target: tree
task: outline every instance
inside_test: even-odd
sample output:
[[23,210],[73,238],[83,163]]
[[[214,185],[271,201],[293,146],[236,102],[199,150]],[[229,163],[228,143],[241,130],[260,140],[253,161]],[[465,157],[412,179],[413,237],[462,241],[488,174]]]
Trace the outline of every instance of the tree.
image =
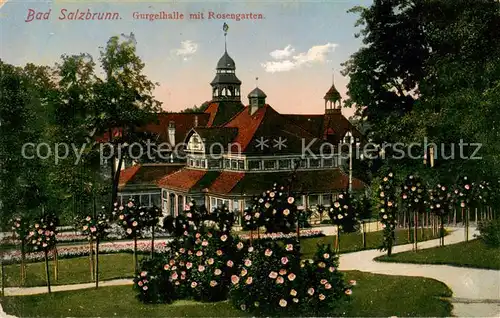
[[181,111],[183,113],[190,113],[203,112],[208,108],[209,104],[207,101],[199,106],[195,105],[193,107],[187,108]]
[[346,232],[346,233],[355,231],[358,223],[358,220],[356,211],[352,196],[349,192],[343,192],[338,195],[338,199],[331,204],[329,211],[329,216],[332,223],[337,226],[337,233],[335,243],[335,248],[336,252],[340,252],[340,236],[341,232]]
[[101,66],[105,74],[105,79],[98,79],[94,87],[94,94],[96,95],[95,114],[90,121],[90,125],[96,132],[96,136],[105,136],[104,140],[111,145],[108,165],[110,170],[111,180],[111,205],[116,202],[120,172],[126,153],[130,151],[129,147],[134,143],[142,140],[141,133],[138,128],[154,120],[154,113],[161,110],[161,103],[153,97],[153,91],[158,84],[151,82],[143,73],[145,65],[136,53],[136,38],[132,32],[129,36],[124,35],[111,37],[107,43],[106,47],[101,50],[100,57]]
[[434,189],[429,189],[430,206],[431,212],[439,218],[440,222],[440,245],[444,247],[444,238],[445,234],[444,225],[444,216],[449,214],[451,207],[451,193],[448,187],[439,183]]
[[421,179],[417,176],[413,174],[409,174],[406,178],[401,187],[402,206],[408,213],[409,218],[413,211],[413,217],[414,221],[413,225],[414,229],[413,235],[414,245],[414,250],[417,251],[418,243],[418,214],[425,211],[426,204],[426,189],[424,184]]
[[[434,170],[449,180],[462,173],[498,177],[499,151],[498,125],[500,116],[496,110],[499,101],[500,83],[500,35],[497,31],[500,25],[500,3],[494,0],[460,1],[444,0],[421,1],[413,0],[376,0],[369,8],[356,7],[350,11],[361,15],[357,25],[363,27],[360,33],[364,45],[344,65],[344,74],[350,77],[347,105],[356,108],[357,115],[367,122],[369,136],[376,143],[391,142],[422,142],[424,137],[434,144],[434,156],[439,155]],[[478,154],[484,160],[469,160],[457,156],[461,150],[467,158],[477,149],[471,145],[460,148],[461,143],[481,143],[483,147]],[[415,166],[414,160],[398,160],[398,165],[409,167]],[[453,150],[455,160],[445,160],[441,157],[445,151],[448,157]],[[420,147],[421,153],[428,152],[429,148]],[[417,166],[419,171],[426,166]]]
[[374,200],[375,206],[377,207],[379,216],[383,227],[383,240],[381,250],[386,250],[390,257],[392,253],[392,248],[395,242],[395,230],[397,223],[397,201],[396,186],[394,180],[394,173],[390,170],[376,183],[374,183],[374,187],[376,188]]

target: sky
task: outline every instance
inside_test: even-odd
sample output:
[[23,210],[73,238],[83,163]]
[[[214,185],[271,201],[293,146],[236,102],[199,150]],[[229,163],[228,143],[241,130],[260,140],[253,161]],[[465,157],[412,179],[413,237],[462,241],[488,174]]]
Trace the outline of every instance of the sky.
[[[229,27],[226,40],[228,53],[236,61],[236,74],[242,82],[243,104],[249,104],[246,96],[257,84],[267,95],[267,103],[282,113],[320,114],[324,112],[324,95],[331,85],[333,77],[339,93],[345,98],[347,79],[340,74],[341,64],[360,48],[362,42],[354,36],[360,30],[354,26],[358,16],[346,10],[358,5],[369,6],[372,0],[282,1],[278,0],[222,1],[106,1],[61,0],[47,1],[0,0],[0,57],[4,62],[16,65],[30,63],[52,65],[64,54],[90,53],[97,61],[100,49],[111,36],[133,32],[137,41],[137,53],[146,65],[144,72],[149,79],[160,84],[154,93],[156,98],[162,102],[164,110],[177,111],[200,104],[211,99],[211,88],[209,84],[213,79],[217,62],[224,52],[224,33],[222,29],[224,21]],[[118,12],[120,20],[59,20],[63,8],[67,14],[78,9],[82,12]],[[184,13],[184,20],[158,20],[154,21],[134,19],[134,13],[157,13],[161,11]],[[263,19],[248,20],[220,19],[208,19],[209,12],[220,13],[251,13],[262,14]],[[47,20],[34,20],[26,23],[30,9],[39,15],[51,10]],[[189,20],[189,13],[204,12],[205,20]],[[350,116],[353,111],[345,108],[344,114]]]

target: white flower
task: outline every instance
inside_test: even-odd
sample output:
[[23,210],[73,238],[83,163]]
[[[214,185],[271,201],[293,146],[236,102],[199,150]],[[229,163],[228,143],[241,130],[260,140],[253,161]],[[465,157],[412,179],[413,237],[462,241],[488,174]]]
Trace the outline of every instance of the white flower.
[[279,302],[279,305],[282,307],[286,307],[287,305],[287,301],[285,299],[281,299]]

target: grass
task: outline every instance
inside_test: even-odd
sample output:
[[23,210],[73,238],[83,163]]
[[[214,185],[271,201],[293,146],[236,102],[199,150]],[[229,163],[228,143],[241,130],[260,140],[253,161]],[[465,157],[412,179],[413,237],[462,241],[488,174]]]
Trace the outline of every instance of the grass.
[[[58,285],[82,283],[87,283],[92,281],[90,275],[89,258],[85,257],[80,257],[60,259],[58,263],[59,269],[59,274],[57,282],[54,278],[53,260],[50,263],[51,269],[50,273],[51,277],[51,284]],[[133,255],[129,253],[118,253],[114,254],[100,254],[99,259],[99,280],[105,280],[133,277]],[[44,262],[27,263],[27,270],[26,287],[46,285],[45,266]],[[306,238],[301,240],[301,248],[303,252],[303,258],[312,258],[315,252],[318,243],[334,244],[334,236],[324,236],[326,237]],[[340,248],[341,252],[350,252],[362,250],[361,234],[352,233],[350,234],[341,235],[341,241]],[[20,286],[20,264],[5,265],[5,286],[9,287]],[[367,248],[378,248],[382,239],[382,232],[371,232],[367,234]],[[400,244],[408,244],[406,230],[401,230],[397,232],[397,242]],[[433,234],[429,229],[426,233],[428,239]],[[146,256],[138,255],[139,259]]]
[[[207,303],[201,303],[190,301],[178,301],[170,305],[163,304],[147,305],[140,303],[136,298],[131,286],[117,286],[92,289],[26,296],[5,297],[1,300],[4,311],[8,314],[23,317],[87,317],[91,316],[112,317],[231,317],[249,316],[247,314],[233,308],[229,302]],[[439,297],[451,297],[451,290],[442,283],[431,279],[416,277],[391,276],[365,273],[357,271],[350,271],[346,273],[346,279],[355,279],[358,283],[353,289],[353,294],[350,303],[345,309],[343,315],[352,317],[367,316],[375,317],[406,316],[437,317],[450,316],[452,307],[448,301]]]
[[[315,252],[317,244],[332,244],[332,248],[335,241],[335,236],[322,236],[324,237],[306,238],[301,240],[301,248],[304,258],[312,258]],[[362,239],[361,234],[357,233],[350,233],[346,234],[341,234],[340,239],[340,252],[343,253],[353,252],[363,250]],[[367,249],[376,249],[380,247],[383,237],[383,231],[377,231],[375,232],[370,232],[366,233],[366,243]],[[407,230],[401,229],[396,231],[396,245],[408,244],[412,242],[412,240],[409,241],[407,235]],[[420,229],[418,232],[418,241],[422,241],[440,237],[438,234],[433,236],[432,229],[424,229],[424,237],[422,238]]]
[[[67,259],[60,259],[58,263],[59,270],[57,282],[54,279],[54,274],[53,261],[50,262],[50,267],[51,283],[54,285],[59,285],[81,283],[91,282],[89,259],[88,257],[79,257]],[[133,265],[133,254],[127,253],[119,253],[115,254],[99,254],[99,280],[108,280],[112,279],[133,277],[134,266]],[[33,286],[46,286],[45,262],[27,263],[26,278],[26,287]],[[20,286],[20,264],[5,265],[5,286],[9,287],[16,286]],[[145,256],[139,255],[139,260]]]
[[417,252],[406,252],[393,254],[391,257],[383,256],[376,258],[377,261],[410,263],[429,264],[444,264],[457,266],[500,270],[500,248],[489,247],[479,239],[467,242],[463,242],[442,247],[438,247],[421,250]]

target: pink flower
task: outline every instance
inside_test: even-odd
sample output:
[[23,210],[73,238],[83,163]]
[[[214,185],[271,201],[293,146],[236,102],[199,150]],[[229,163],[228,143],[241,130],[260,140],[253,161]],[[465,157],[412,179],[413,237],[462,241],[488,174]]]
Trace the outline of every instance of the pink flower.
[[269,275],[269,278],[274,279],[276,279],[278,277],[278,273],[277,273],[273,271],[271,271]]
[[238,284],[239,280],[239,277],[235,275],[232,275],[231,277],[231,281],[233,285],[234,285]]
[[357,283],[356,280],[350,280],[349,283],[351,286],[356,286]]
[[273,253],[272,250],[268,249],[266,249],[265,252],[265,256],[270,257],[272,254]]
[[238,250],[241,250],[243,247],[243,243],[241,242],[240,241],[237,245]]
[[290,294],[292,296],[296,296],[297,294],[297,293],[295,289],[291,289]]
[[218,283],[214,280],[212,280],[211,282],[210,280],[210,285],[211,287],[215,287]]
[[251,260],[247,259],[246,259],[244,263],[244,264],[246,267],[250,267],[252,264]]
[[177,272],[174,272],[172,275],[172,279],[175,280],[179,277],[178,276]]
[[219,257],[220,256],[223,254],[222,250],[217,250],[216,253]]
[[281,299],[279,302],[279,305],[282,307],[286,307],[287,305],[287,301],[285,299]]
[[196,233],[195,236],[195,238],[200,238],[201,234],[200,233]]
[[254,251],[254,249],[251,245],[248,249],[248,253],[249,251],[250,253]]
[[164,270],[169,270],[170,268],[171,267],[167,264],[164,265]]
[[186,268],[188,269],[192,268],[192,263],[191,262],[187,262],[186,264]]
[[227,239],[227,235],[222,235],[220,239],[221,239],[221,241],[225,242]]
[[200,250],[196,252],[196,256],[201,257],[203,254],[204,253]]
[[146,290],[144,291],[148,290],[148,286],[143,286],[143,290]]
[[127,206],[130,208],[134,206],[134,204],[131,200],[130,202],[128,202]]
[[352,290],[351,289],[347,289],[345,292],[346,295],[351,295],[352,294]]
[[287,244],[286,247],[287,252],[288,251],[292,251],[293,249],[293,245],[291,244]]
[[289,197],[287,200],[287,201],[289,204],[293,204],[294,202],[294,198],[293,197]]
[[279,274],[281,275],[285,275],[286,273],[286,269],[280,269]]
[[323,256],[324,259],[329,259],[330,255],[328,253],[324,253]]
[[290,210],[288,209],[284,209],[283,211],[283,215],[288,216],[290,214]]
[[315,291],[314,288],[309,288],[307,291],[308,294],[312,296],[313,295]]
[[246,281],[244,282],[248,285],[252,284],[253,280],[253,278],[252,277],[248,277]]
[[222,271],[219,269],[215,269],[214,274],[217,276],[221,275]]
[[198,267],[198,271],[201,272],[202,272],[206,269],[205,268],[203,265],[199,265]]
[[190,209],[190,205],[185,205],[184,208],[185,211],[189,211]]
[[327,265],[323,262],[319,262],[318,265],[318,267],[323,268],[327,267],[325,266]]
[[204,240],[202,243],[202,246],[208,246],[209,242],[208,244],[208,241]]
[[234,264],[233,261],[229,260],[227,262],[227,266],[229,267],[233,267]]
[[322,284],[320,285],[324,285],[328,282],[327,281],[326,279],[321,279],[320,283]]
[[247,273],[247,271],[244,267],[241,271],[240,276],[242,276],[242,277],[246,275]]
[[321,294],[318,295],[320,296],[318,296],[321,301],[325,299],[326,298],[325,295]]
[[291,281],[295,280],[296,276],[295,274],[291,273],[288,275],[288,279]]
[[197,282],[192,282],[191,285],[192,288],[195,288],[197,286]]
[[327,283],[326,285],[325,283],[325,289],[329,290],[329,288],[330,290],[332,286],[330,285],[332,284]]
[[293,302],[298,303],[299,301],[299,299],[297,298],[293,298]]
[[286,257],[282,257],[281,259],[281,263],[284,265],[286,265],[288,262],[288,258]]
[[143,286],[143,282],[141,281],[140,281],[136,284],[138,284],[138,286],[142,287]]
[[147,275],[147,271],[143,271],[139,274],[143,277],[145,277]]
[[211,259],[208,259],[207,263],[210,265],[212,265],[214,263],[214,259],[213,258],[209,258]]
[[335,270],[335,268],[333,267],[329,267],[329,271],[332,272],[336,271]]

